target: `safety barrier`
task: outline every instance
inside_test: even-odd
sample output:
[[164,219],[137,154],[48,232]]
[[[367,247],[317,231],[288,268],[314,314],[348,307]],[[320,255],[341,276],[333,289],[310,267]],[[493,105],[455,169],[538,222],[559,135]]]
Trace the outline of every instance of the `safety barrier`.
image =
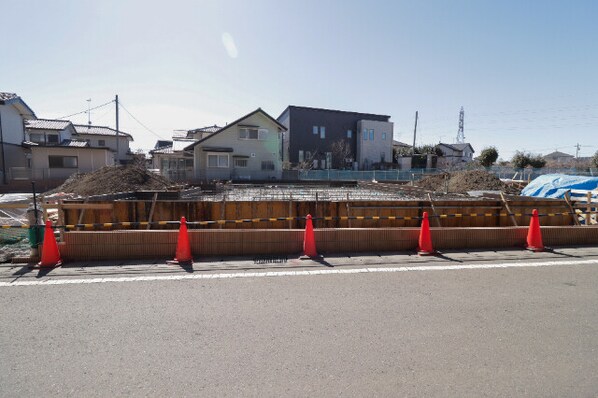
[[[92,229],[121,227],[142,228],[162,226],[179,226],[181,221],[158,221],[148,222],[142,221],[140,222],[87,223],[77,224],[58,225],[51,227],[57,229],[64,229],[65,231],[79,229]],[[306,217],[288,217],[254,218],[218,220],[186,221],[188,227],[198,226],[235,224],[269,222],[292,221],[306,221]],[[423,216],[336,216],[312,217],[312,221],[325,221],[370,220],[372,221],[389,220],[419,221],[423,220]],[[461,213],[428,215],[429,219],[473,218],[478,217],[532,217],[534,213],[515,213],[501,212],[499,213]],[[598,211],[586,212],[578,211],[574,212],[561,212],[538,214],[539,217],[565,217],[580,216],[598,214]],[[6,229],[11,228],[28,229],[32,225],[25,224],[23,225],[0,225],[0,228]]]
[[[61,245],[64,259],[73,260],[117,260],[152,258],[162,258],[175,254],[174,263],[193,262],[193,256],[234,255],[288,254],[303,252],[304,256],[310,258],[318,257],[318,253],[396,251],[417,249],[422,254],[434,254],[436,249],[466,249],[524,247],[534,251],[541,251],[546,245],[575,245],[598,244],[598,227],[586,226],[549,226],[540,228],[539,215],[535,209],[531,215],[530,227],[429,228],[427,211],[422,215],[422,228],[367,228],[335,229],[331,228],[313,229],[311,216],[307,214],[305,230],[189,230],[183,217],[179,223],[179,232],[171,230],[157,230],[75,231],[64,234],[65,241]],[[52,258],[60,260],[60,253],[51,251]],[[42,258],[47,254],[42,250]],[[51,228],[47,222],[46,229]]]

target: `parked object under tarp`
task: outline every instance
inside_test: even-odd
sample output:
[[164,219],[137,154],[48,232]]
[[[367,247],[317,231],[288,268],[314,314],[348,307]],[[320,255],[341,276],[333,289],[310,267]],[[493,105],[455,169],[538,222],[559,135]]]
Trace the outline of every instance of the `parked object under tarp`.
[[549,174],[540,176],[531,181],[522,191],[520,195],[524,196],[550,198],[563,198],[568,191],[575,190],[585,190],[590,191],[598,189],[598,177],[575,176],[558,174]]

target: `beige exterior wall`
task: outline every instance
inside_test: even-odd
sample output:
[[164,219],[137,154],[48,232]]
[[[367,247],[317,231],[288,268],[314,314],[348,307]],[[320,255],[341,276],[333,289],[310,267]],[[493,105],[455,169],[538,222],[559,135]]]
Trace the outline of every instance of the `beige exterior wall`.
[[[228,126],[226,129],[194,147],[194,158],[195,178],[203,180],[222,179],[261,180],[280,179],[282,175],[281,148],[281,135],[278,125],[262,114],[258,112],[236,124]],[[268,131],[264,139],[256,140],[240,139],[240,125],[255,126]],[[228,167],[208,167],[208,157],[211,153],[228,157]],[[210,152],[208,147],[232,148],[231,152]],[[248,167],[235,167],[235,159],[245,159]],[[262,170],[262,162],[272,162],[275,170]]]
[[[359,170],[370,170],[373,164],[382,162],[392,162],[393,122],[387,122],[362,120],[357,123],[358,130],[357,139],[357,155],[356,159],[359,163]],[[364,131],[367,131],[367,140],[364,140]],[[372,141],[370,132],[373,130],[374,139]]]
[[[104,145],[102,146],[109,148],[113,152],[114,152],[113,156],[116,154],[117,144],[116,136],[99,135],[91,134],[80,134],[75,137],[78,139],[85,140],[89,140],[90,146],[95,147],[100,147],[99,141],[104,140]],[[123,160],[127,160],[132,157],[128,153],[130,150],[130,141],[131,139],[125,136],[119,135],[119,154],[118,159]]]
[[[114,164],[112,155],[107,149],[93,148],[76,148],[54,147],[31,147],[31,167],[34,172],[33,177],[39,178],[38,174],[43,171],[43,178],[66,178],[76,172],[88,172],[93,171],[105,166]],[[57,168],[49,168],[49,156],[73,156],[77,157],[77,167]]]

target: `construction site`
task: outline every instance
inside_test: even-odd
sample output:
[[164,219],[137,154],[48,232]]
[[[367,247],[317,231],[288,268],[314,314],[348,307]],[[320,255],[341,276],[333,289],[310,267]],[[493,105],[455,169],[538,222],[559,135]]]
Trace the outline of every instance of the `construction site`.
[[596,243],[596,204],[590,192],[585,200],[539,198],[520,196],[521,184],[507,184],[486,171],[478,170],[433,175],[411,183],[388,183],[358,181],[260,184],[216,183],[190,187],[173,185],[167,180],[139,167],[108,167],[91,174],[73,176],[57,189],[37,195],[38,220],[31,220],[32,196],[20,195],[14,201],[1,203],[3,230],[3,261],[35,262],[40,253],[34,249],[42,241],[27,242],[27,232],[33,224],[42,225],[51,220],[62,256],[68,261],[118,259],[167,258],[174,253],[181,217],[185,217],[194,254],[201,256],[292,254],[301,253],[307,214],[311,215],[320,251],[328,253],[415,250],[422,218],[427,214],[438,249],[512,247],[525,246],[525,233],[536,208],[551,245]]

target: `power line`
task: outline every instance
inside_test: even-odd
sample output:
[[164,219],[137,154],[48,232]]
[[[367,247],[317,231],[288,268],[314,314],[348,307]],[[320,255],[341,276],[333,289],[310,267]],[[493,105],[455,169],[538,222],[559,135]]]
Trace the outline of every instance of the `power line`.
[[114,100],[111,100],[101,105],[79,112],[69,115],[58,118],[59,119],[64,119],[69,118],[73,116],[85,113],[88,113],[89,111],[97,109],[108,105],[114,102]]
[[132,118],[139,124],[155,136],[161,139],[165,139],[164,137],[156,133],[140,121],[134,116],[132,115],[130,111],[127,110],[127,107],[126,109],[120,100],[119,102],[119,107],[121,108]]

